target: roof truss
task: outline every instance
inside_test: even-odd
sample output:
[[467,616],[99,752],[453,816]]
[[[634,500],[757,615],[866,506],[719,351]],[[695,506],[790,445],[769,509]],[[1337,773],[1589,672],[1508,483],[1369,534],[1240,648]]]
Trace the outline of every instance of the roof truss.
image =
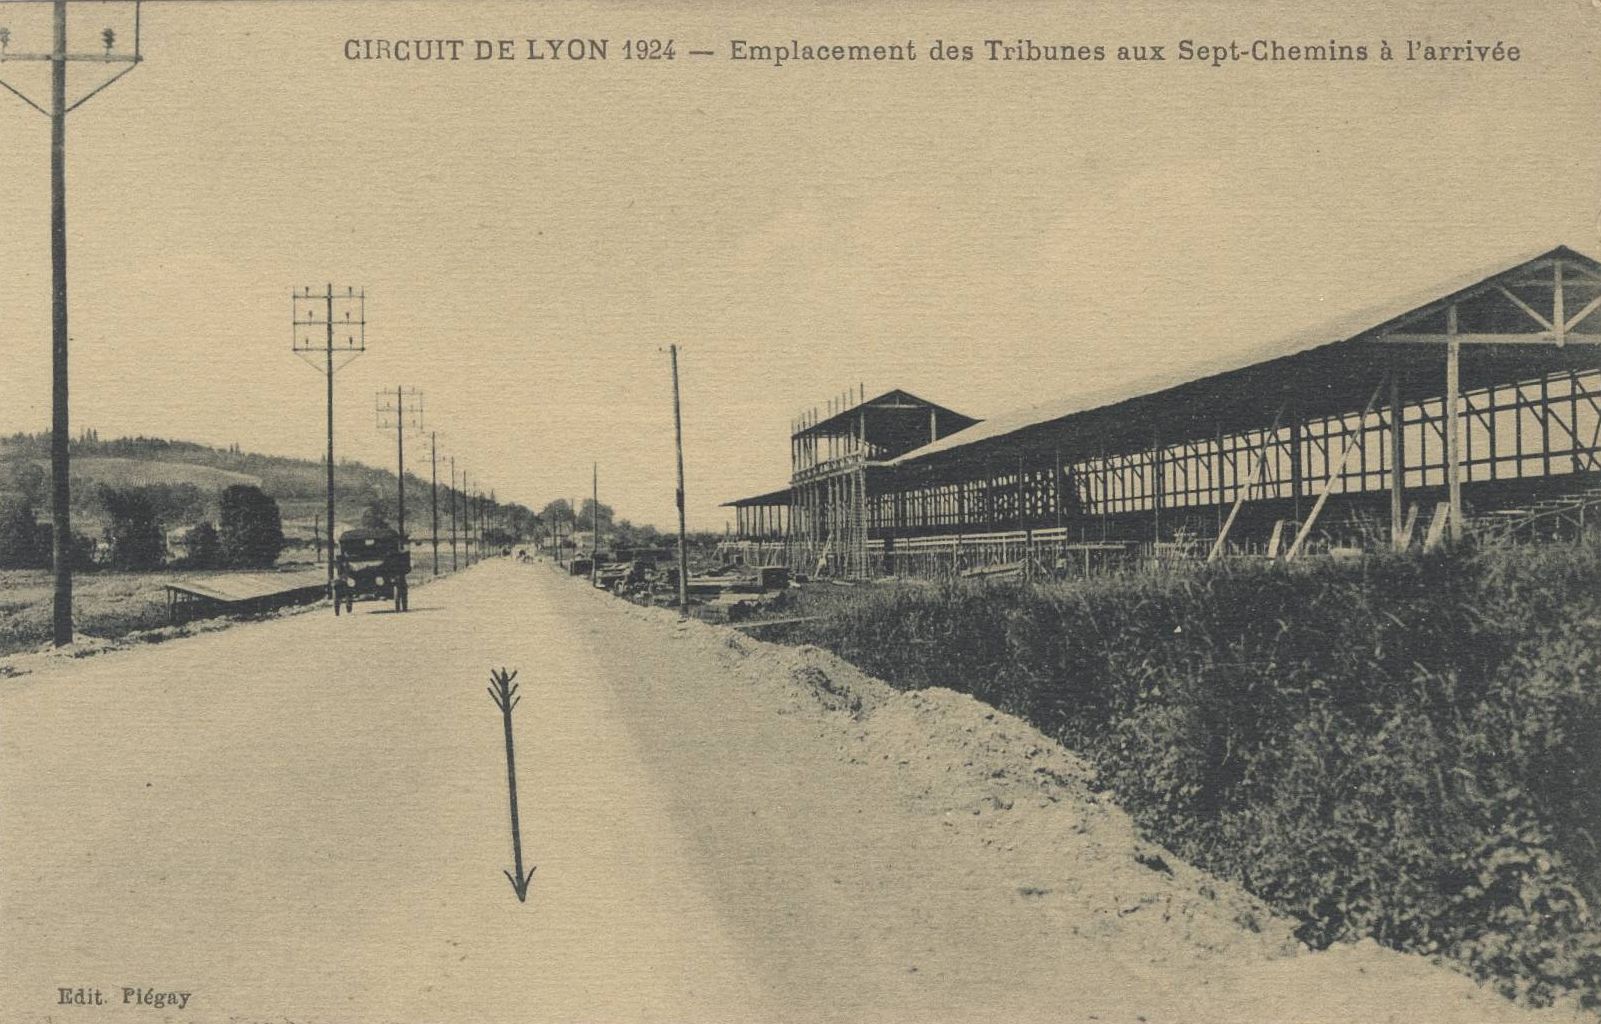
[[1383,344],[1564,345],[1601,343],[1601,300],[1601,272],[1576,253],[1574,258],[1555,256],[1528,264],[1410,314],[1395,326],[1381,329],[1373,340]]

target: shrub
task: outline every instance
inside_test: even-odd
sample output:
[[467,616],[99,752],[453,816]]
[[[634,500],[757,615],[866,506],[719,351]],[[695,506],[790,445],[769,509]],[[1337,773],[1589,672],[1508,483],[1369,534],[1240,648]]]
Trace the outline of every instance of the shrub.
[[17,501],[0,508],[0,569],[32,569],[46,567],[50,561],[50,551],[46,534],[46,545],[40,546],[40,531],[32,505],[24,501]]
[[187,550],[186,562],[191,568],[204,569],[211,569],[222,565],[222,549],[220,537],[215,527],[210,522],[201,522],[189,530],[186,536]]
[[[74,572],[84,572],[93,571],[101,567],[95,560],[96,541],[84,534],[73,531],[68,551],[70,564]],[[44,567],[50,567],[53,560],[53,529],[50,523],[40,523],[37,528],[37,547]]]
[[159,568],[165,557],[165,541],[160,528],[154,503],[141,488],[115,488],[103,486],[98,491],[98,502],[108,517],[107,536],[111,550],[111,563],[115,568],[127,571],[141,571]]

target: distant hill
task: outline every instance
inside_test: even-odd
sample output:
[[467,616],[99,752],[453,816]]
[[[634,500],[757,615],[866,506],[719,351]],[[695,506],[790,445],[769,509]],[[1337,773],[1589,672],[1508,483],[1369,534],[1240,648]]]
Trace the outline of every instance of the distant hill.
[[[192,484],[206,491],[218,491],[235,484],[261,486],[261,477],[194,463],[118,457],[74,457],[73,475],[82,480],[114,487],[125,487],[154,484]],[[42,466],[48,467],[48,460],[39,460]]]
[[[112,487],[153,486],[162,489],[164,499],[163,528],[173,529],[216,517],[216,498],[225,487],[235,484],[257,485],[278,501],[290,537],[309,537],[314,517],[325,515],[325,468],[322,462],[245,452],[237,447],[217,448],[191,442],[142,437],[101,440],[92,431],[71,444],[74,518],[88,525],[98,524],[101,514],[95,499],[100,484]],[[49,435],[18,434],[0,438],[0,503],[26,499],[43,517],[49,502]],[[336,518],[343,524],[355,524],[370,505],[378,505],[392,522],[397,488],[394,472],[351,461],[340,461],[336,473]],[[408,522],[427,522],[429,481],[406,473]],[[445,489],[440,488],[442,515],[445,505]]]

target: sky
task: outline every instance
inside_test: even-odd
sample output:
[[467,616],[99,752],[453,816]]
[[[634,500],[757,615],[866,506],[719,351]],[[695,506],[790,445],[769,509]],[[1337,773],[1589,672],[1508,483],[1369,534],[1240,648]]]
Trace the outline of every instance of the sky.
[[[860,384],[871,394],[898,387],[977,417],[1200,365],[1519,253],[1560,243],[1601,254],[1600,4],[1579,0],[1507,4],[1409,1],[1322,9],[1294,3],[786,4],[767,13],[729,2],[644,5],[375,0],[145,3],[141,67],[68,116],[69,258],[73,428],[181,438],[316,459],[324,447],[323,378],[291,354],[290,291],[307,285],[366,288],[368,351],[335,376],[338,456],[390,466],[394,439],[375,427],[374,391],[403,384],[419,388],[440,448],[500,497],[533,505],[587,494],[598,462],[601,499],[634,522],[673,523],[674,468],[669,344],[679,345],[689,527],[720,530],[730,517],[719,503],[786,483],[792,418]],[[49,424],[49,122],[7,94],[0,98],[0,431],[44,430]],[[1517,63],[1176,61],[1182,39],[1228,43],[1507,43],[1521,50]],[[348,39],[608,38],[608,61],[348,61]],[[727,59],[733,42],[916,42],[915,62],[770,64]],[[932,62],[929,45],[1020,38],[1109,48],[1102,62]],[[129,4],[88,5],[74,14],[72,49],[97,50],[100,22],[124,25]],[[42,48],[39,5],[0,3],[12,50]],[[624,38],[673,38],[675,61],[623,61]],[[1163,44],[1166,62],[1117,62],[1117,45]],[[4,63],[0,77],[42,94],[38,67]],[[74,66],[75,94],[105,75],[105,65]]]

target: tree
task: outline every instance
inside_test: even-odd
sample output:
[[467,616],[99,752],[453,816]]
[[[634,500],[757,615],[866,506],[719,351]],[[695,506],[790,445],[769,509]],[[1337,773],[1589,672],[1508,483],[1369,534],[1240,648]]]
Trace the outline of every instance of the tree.
[[201,522],[189,530],[186,535],[186,540],[188,552],[186,560],[189,566],[200,569],[209,569],[218,567],[223,562],[221,541],[217,529],[209,522]]
[[502,507],[505,529],[519,541],[536,535],[540,521],[533,511],[525,506],[513,503]]
[[[69,563],[75,572],[89,572],[100,568],[95,559],[95,541],[82,533],[74,532],[69,535],[68,554]],[[52,524],[44,522],[37,525],[35,547],[39,554],[40,566],[47,567],[51,564],[53,548],[53,531]]]
[[656,547],[667,546],[670,540],[676,544],[676,537],[669,538],[652,525],[636,525],[626,519],[618,519],[612,525],[613,544],[618,547],[636,548],[641,547]]
[[49,494],[48,475],[44,468],[30,459],[23,458],[13,460],[6,465],[2,478],[7,481],[6,489],[13,491],[25,502],[31,506],[38,506],[46,502]]
[[276,501],[258,487],[251,485],[231,485],[223,491],[220,500],[219,528],[222,560],[227,566],[241,568],[265,568],[273,565],[285,544],[280,512]]
[[142,488],[115,488],[103,486],[98,491],[98,502],[108,518],[107,533],[113,567],[125,571],[145,571],[161,567],[165,555],[165,543],[160,527],[154,502]]
[[32,504],[23,500],[11,503],[0,509],[0,569],[29,569],[46,567],[49,562],[49,545],[41,547],[39,543],[39,527]]
[[165,483],[148,484],[142,487],[157,511],[158,518],[165,522],[181,522],[198,520],[206,514],[209,497],[193,483],[182,482],[177,484]]
[[603,536],[611,530],[614,515],[614,511],[612,507],[603,503],[598,504],[598,518],[596,514],[597,504],[592,498],[583,498],[577,517],[577,528],[586,531],[596,528],[598,523],[598,530]]

